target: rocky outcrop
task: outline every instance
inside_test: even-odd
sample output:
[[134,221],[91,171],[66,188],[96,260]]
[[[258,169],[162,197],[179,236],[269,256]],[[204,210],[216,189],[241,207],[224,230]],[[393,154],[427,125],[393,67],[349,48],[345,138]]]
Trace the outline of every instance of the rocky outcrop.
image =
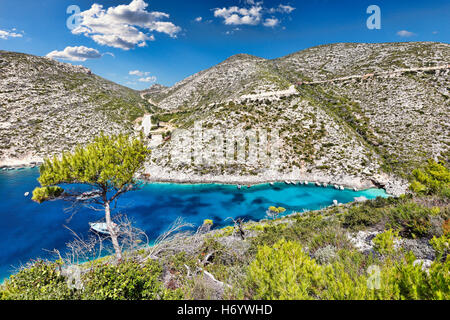
[[102,131],[109,134],[123,132],[133,132],[133,121],[149,110],[149,104],[135,91],[110,82],[95,75],[87,68],[59,62],[50,59],[19,53],[0,51],[0,165],[19,165],[42,160],[43,157],[60,154],[64,150],[69,150],[78,144],[85,144]]
[[[441,43],[411,43],[337,44],[314,47],[272,61],[246,55],[237,55],[212,68],[200,72],[163,91],[154,97],[159,107],[165,109],[164,116],[173,126],[193,131],[194,123],[202,121],[204,128],[214,128],[223,133],[239,130],[279,130],[281,141],[280,164],[277,168],[280,176],[288,175],[297,167],[310,181],[328,183],[331,179],[321,180],[315,176],[335,177],[334,181],[340,185],[355,185],[355,181],[362,180],[386,189],[391,195],[405,194],[408,183],[402,178],[427,158],[449,157],[449,125],[444,119],[450,118],[450,79],[449,75],[450,45]],[[169,160],[175,143],[168,139],[153,152],[153,165],[188,176],[245,176],[266,177],[266,168],[261,165],[238,164],[222,165],[196,165],[192,163],[181,166],[172,165]],[[237,140],[247,139],[239,132],[233,137]],[[203,152],[206,158],[213,156],[206,148]]]

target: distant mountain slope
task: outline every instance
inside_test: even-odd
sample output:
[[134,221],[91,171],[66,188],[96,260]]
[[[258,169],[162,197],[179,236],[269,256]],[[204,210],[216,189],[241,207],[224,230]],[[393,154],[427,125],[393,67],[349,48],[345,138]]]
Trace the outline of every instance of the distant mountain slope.
[[[324,80],[355,75],[366,75],[365,78],[321,84],[309,88],[322,105],[345,120],[382,156],[385,170],[391,170],[404,173],[428,157],[438,157],[449,158],[449,151],[450,85],[450,45],[441,43],[413,42],[407,43],[361,44],[337,44],[312,48],[278,59],[274,61],[291,81],[295,80],[294,74],[301,74],[311,80]],[[446,67],[446,69],[423,71],[413,71],[417,68]],[[330,105],[330,96],[339,98]],[[395,72],[402,69],[411,71]]]
[[92,74],[89,69],[59,62],[46,58],[19,53],[0,51],[0,162],[4,163],[11,159],[37,159],[46,155],[57,154],[72,147],[78,143],[84,143],[90,140],[102,130],[107,133],[122,132],[132,132],[134,120],[150,110],[151,106],[147,101],[141,98],[139,92],[119,85]]
[[217,129],[223,132],[239,129],[278,129],[282,140],[279,172],[299,172],[312,181],[337,182],[345,178],[378,182],[403,176],[428,157],[449,159],[450,79],[450,45],[442,43],[405,43],[361,44],[334,44],[315,47],[273,60],[268,60],[244,54],[235,55],[215,66],[191,76],[170,87],[157,85],[140,92],[123,87],[91,74],[89,70],[29,55],[0,51],[0,160],[30,158],[58,153],[78,143],[85,143],[102,130],[109,132],[131,132],[144,113],[152,113],[151,130],[158,122],[162,125],[154,135],[164,133],[164,141],[159,146],[160,140],[152,141],[153,151],[148,171],[156,180],[169,177],[236,176],[245,175],[255,177],[252,181],[280,178],[280,174],[269,176],[265,167],[258,164],[197,165],[192,162],[182,166],[173,164],[170,160],[174,144],[169,132],[177,128],[192,130],[195,122],[203,122],[204,127]]
[[428,42],[409,42],[405,43],[381,43],[377,44],[355,43],[340,43],[328,45],[322,45],[297,52],[271,61],[274,64],[291,80],[297,79],[297,76],[304,77],[313,80],[322,80],[358,74],[364,74],[376,72],[393,70],[402,68],[429,67],[444,64],[448,64],[450,60],[450,49],[448,44]]
[[196,105],[208,104],[218,102],[222,102],[239,97],[246,94],[269,91],[287,89],[291,83],[280,77],[272,70],[272,66],[266,63],[265,59],[260,58],[245,54],[238,54],[211,68],[200,72],[189,77],[171,87],[164,90],[160,91],[155,95],[149,95],[150,98],[157,103],[160,108],[167,109],[189,108]]
[[[204,121],[206,127],[224,130],[239,128],[278,128],[282,134],[283,144],[283,171],[295,167],[312,174],[347,175],[370,180],[386,173],[402,175],[428,157],[449,159],[450,79],[450,47],[447,43],[421,43],[343,44],[325,45],[308,49],[275,60],[267,60],[245,55],[234,56],[219,65],[196,74],[163,91],[156,99],[159,107],[168,110],[162,114],[156,114],[154,118],[169,121],[175,126],[191,129],[195,121]],[[206,168],[194,165],[171,169],[190,174],[230,174],[249,173],[255,175],[264,175],[263,168],[229,167],[218,166]],[[299,82],[335,79],[354,75],[359,78],[314,85],[297,85],[297,91],[287,96],[276,96],[276,92]],[[154,154],[156,164],[162,167],[170,166],[166,158],[170,152],[172,143],[168,140]],[[424,71],[413,68],[443,66],[438,70]],[[252,98],[244,99],[250,93],[255,93]],[[412,71],[393,72],[400,69],[407,69]],[[260,93],[264,93],[273,92],[272,96]]]

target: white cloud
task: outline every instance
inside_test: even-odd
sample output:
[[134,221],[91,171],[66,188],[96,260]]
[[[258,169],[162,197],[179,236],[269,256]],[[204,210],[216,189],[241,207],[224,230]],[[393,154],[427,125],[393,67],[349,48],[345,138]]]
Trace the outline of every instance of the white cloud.
[[397,34],[398,36],[405,37],[411,37],[415,35],[415,33],[405,30],[400,30],[402,31],[398,31]]
[[135,46],[142,47],[146,46],[148,41],[154,41],[154,35],[146,33],[153,32],[165,33],[174,38],[181,28],[169,21],[160,21],[171,17],[167,13],[155,11],[147,11],[148,4],[142,0],[133,0],[127,5],[121,5],[104,9],[102,5],[97,4],[93,4],[91,8],[80,13],[81,19],[81,24],[71,31],[75,34],[82,34],[91,38],[99,44],[122,49],[127,50],[134,48]]
[[150,83],[156,82],[157,78],[154,76],[150,76],[152,77],[147,77],[138,79],[139,82],[143,82]]
[[285,13],[289,14],[290,13],[295,10],[295,8],[289,5],[284,5],[280,4],[278,7],[278,12]]
[[253,26],[261,24],[267,27],[274,27],[280,24],[280,19],[273,16],[265,18],[266,13],[275,14],[289,14],[296,9],[292,6],[280,4],[278,7],[268,8],[263,7],[263,2],[258,2],[251,0],[244,1],[248,6],[242,7],[234,6],[214,9],[214,16],[217,18],[222,18],[225,25],[251,25]]
[[131,70],[133,71],[129,71],[129,75],[140,76],[140,77],[147,76],[151,73],[149,72],[145,72],[137,70]]
[[137,81],[141,82],[150,83],[156,82],[157,78],[154,76],[149,76],[150,74],[150,72],[146,72],[138,70],[131,70],[130,72],[129,70],[129,75],[140,77]]
[[102,55],[97,49],[90,48],[83,46],[73,47],[67,46],[63,51],[59,51],[55,50],[47,54],[46,56],[53,59],[58,59],[72,61],[85,61],[88,59],[96,59],[102,57]]
[[12,31],[2,30],[0,30],[0,39],[7,40],[9,38],[20,38],[24,36],[22,35],[24,34],[13,32],[17,30],[14,28],[13,27]]
[[278,25],[280,21],[278,19],[274,18],[268,18],[264,21],[263,25],[267,27],[274,27]]
[[202,17],[198,17],[196,18],[195,19],[196,22],[200,22],[204,19]]
[[253,6],[249,8],[241,8],[234,6],[227,8],[219,8],[215,9],[214,14],[215,17],[220,17],[224,19],[224,23],[228,25],[257,25],[261,20],[262,12],[262,8],[259,4]]

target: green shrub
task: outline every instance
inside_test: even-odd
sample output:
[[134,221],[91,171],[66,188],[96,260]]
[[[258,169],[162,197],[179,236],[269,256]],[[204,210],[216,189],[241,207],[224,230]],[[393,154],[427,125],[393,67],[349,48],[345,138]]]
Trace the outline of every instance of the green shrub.
[[181,297],[181,293],[177,291],[172,291],[165,289],[160,279],[162,268],[157,262],[150,260],[143,265],[131,260],[127,260],[115,265],[108,265],[100,266],[83,275],[84,288],[83,293],[83,299],[106,300],[151,300],[173,298]]
[[389,255],[394,253],[395,251],[395,241],[397,237],[398,239],[398,231],[395,231],[391,229],[379,234],[372,240],[374,244],[374,248],[376,251],[382,255]]
[[430,217],[434,215],[433,209],[429,209],[421,206],[413,202],[409,202],[393,208],[388,211],[388,225],[396,230],[398,230],[402,236],[415,238],[418,237],[424,237],[428,235],[432,226]]
[[398,293],[392,298],[405,300],[448,300],[450,297],[450,261],[449,257],[445,262],[442,263],[438,261],[433,262],[429,270],[423,270],[422,265],[414,262],[416,259],[412,253],[408,253],[405,258],[405,261],[396,265],[391,271],[389,282],[389,284],[393,289],[390,290]]
[[284,213],[286,210],[285,208],[281,207],[270,206],[268,209],[267,213],[266,211],[268,217],[273,219],[277,219],[278,218],[280,214]]
[[302,248],[297,242],[281,240],[272,247],[266,246],[261,246],[258,251],[255,259],[250,265],[248,271],[247,285],[253,299],[273,300],[276,299],[286,300],[297,299],[312,299],[324,285],[320,266],[305,253]]
[[436,259],[439,260],[446,257],[448,254],[450,247],[450,234],[447,233],[442,236],[438,238],[435,235],[430,241],[430,245],[432,246],[436,253]]
[[205,219],[203,223],[205,225],[213,225],[213,220],[209,219]]
[[247,296],[254,299],[363,299],[367,300],[378,299],[386,300],[391,299],[399,300],[408,299],[441,299],[448,300],[450,296],[450,257],[445,262],[435,261],[428,270],[423,269],[422,265],[415,262],[415,257],[411,252],[396,262],[389,259],[382,261],[376,261],[361,254],[344,250],[339,253],[340,257],[331,264],[320,266],[304,252],[299,243],[282,240],[272,247],[260,246],[254,261],[248,267],[246,284],[247,288]]
[[423,169],[415,169],[412,173],[412,181],[410,187],[412,191],[418,194],[427,194],[425,195],[439,194],[449,198],[450,190],[450,171],[446,167],[444,162],[435,162],[434,160],[430,159],[427,164]]
[[43,261],[37,261],[32,265],[23,269],[16,274],[11,276],[4,284],[2,289],[0,289],[1,294],[0,298],[6,300],[61,300],[72,299],[78,296],[78,293],[67,286],[66,278],[62,276],[59,270],[60,264],[59,262],[51,263],[47,263]]
[[359,229],[362,227],[371,226],[376,224],[381,221],[383,215],[381,210],[377,208],[372,208],[365,205],[359,206],[354,206],[350,208],[345,213],[343,217],[343,225],[352,229]]

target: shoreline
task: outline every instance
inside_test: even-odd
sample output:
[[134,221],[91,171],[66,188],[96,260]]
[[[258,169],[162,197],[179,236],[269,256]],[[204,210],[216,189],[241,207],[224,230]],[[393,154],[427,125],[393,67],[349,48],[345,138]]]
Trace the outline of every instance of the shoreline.
[[[409,185],[404,181],[385,175],[381,175],[375,176],[371,179],[354,176],[343,175],[331,176],[321,172],[309,173],[305,173],[298,170],[288,173],[281,173],[274,171],[267,171],[262,174],[253,176],[243,175],[213,175],[209,174],[203,175],[193,174],[189,174],[182,172],[168,171],[161,167],[147,166],[144,172],[139,178],[148,183],[202,184],[216,184],[250,186],[254,186],[273,183],[284,183],[286,182],[303,185],[307,182],[318,187],[332,186],[336,189],[350,189],[354,191],[362,191],[370,189],[384,189],[388,195],[395,196],[399,196],[406,193]],[[0,162],[0,172],[39,167],[43,161],[23,161],[19,160],[13,161],[12,160]]]
[[173,171],[169,171],[162,167],[150,165],[146,167],[142,176],[145,181],[150,182],[176,183],[185,184],[210,184],[212,183],[250,186],[268,183],[285,182],[285,181],[301,183],[305,181],[319,186],[331,186],[337,189],[345,188],[360,191],[374,188],[379,189],[384,189],[386,193],[392,196],[399,196],[406,193],[409,185],[408,182],[386,174],[380,174],[369,178],[342,174],[336,175],[332,175],[322,172],[302,172],[300,169],[296,168],[289,173],[283,173],[273,170],[267,170],[257,175],[214,175],[208,174],[202,175]]

